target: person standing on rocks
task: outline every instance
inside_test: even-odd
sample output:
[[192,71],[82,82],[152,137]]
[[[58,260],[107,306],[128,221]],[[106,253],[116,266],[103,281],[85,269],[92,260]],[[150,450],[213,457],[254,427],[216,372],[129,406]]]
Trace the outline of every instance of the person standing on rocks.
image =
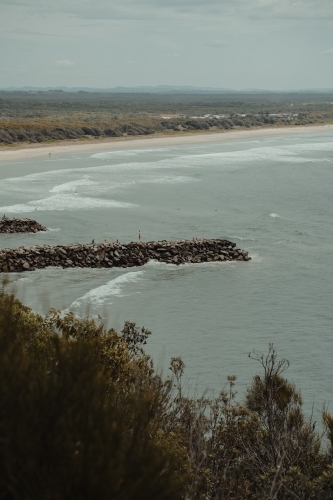
[[139,229],[138,238],[140,242],[141,240],[141,234]]

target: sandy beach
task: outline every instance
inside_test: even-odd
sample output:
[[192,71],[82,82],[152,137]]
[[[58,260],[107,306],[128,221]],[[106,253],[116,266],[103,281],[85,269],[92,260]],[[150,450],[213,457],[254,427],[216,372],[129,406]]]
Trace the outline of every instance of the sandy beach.
[[209,132],[178,135],[175,134],[170,136],[161,135],[133,137],[133,136],[120,138],[110,139],[78,141],[60,141],[56,143],[48,144],[35,144],[20,146],[9,147],[7,146],[0,148],[0,162],[11,161],[47,156],[50,154],[62,154],[78,152],[92,152],[106,150],[128,149],[154,147],[160,147],[187,144],[209,143],[214,142],[227,141],[283,135],[296,135],[318,133],[333,132],[333,124],[327,125],[277,128],[263,128],[244,130],[236,130],[216,132]]

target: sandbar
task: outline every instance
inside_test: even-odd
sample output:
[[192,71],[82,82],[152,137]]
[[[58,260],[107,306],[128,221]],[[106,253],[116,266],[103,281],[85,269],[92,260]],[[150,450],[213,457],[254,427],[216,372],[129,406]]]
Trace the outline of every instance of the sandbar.
[[154,136],[133,136],[118,138],[113,138],[59,141],[55,143],[6,146],[0,147],[0,162],[4,162],[49,156],[49,154],[62,154],[80,152],[94,152],[104,150],[115,150],[132,149],[173,146],[190,144],[209,143],[275,136],[308,134],[333,132],[333,124],[325,124],[327,125],[286,127],[282,127],[243,129],[215,132],[175,133],[168,136],[165,134],[154,134]]

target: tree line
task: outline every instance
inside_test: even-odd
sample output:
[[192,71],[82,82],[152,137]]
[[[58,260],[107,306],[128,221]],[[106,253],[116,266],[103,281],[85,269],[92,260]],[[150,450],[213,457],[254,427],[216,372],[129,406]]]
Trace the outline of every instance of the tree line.
[[302,115],[292,119],[285,117],[275,117],[267,115],[248,115],[244,117],[231,116],[227,118],[210,118],[196,119],[180,118],[166,119],[146,118],[131,120],[121,119],[105,122],[98,120],[92,120],[82,123],[68,119],[56,123],[42,119],[38,121],[20,120],[13,120],[0,124],[0,144],[37,143],[52,141],[73,140],[92,138],[99,138],[149,135],[157,133],[226,130],[243,128],[248,129],[252,127],[267,127],[275,125],[281,126],[296,125],[303,125],[315,123],[323,123],[319,120],[314,120],[312,116]]

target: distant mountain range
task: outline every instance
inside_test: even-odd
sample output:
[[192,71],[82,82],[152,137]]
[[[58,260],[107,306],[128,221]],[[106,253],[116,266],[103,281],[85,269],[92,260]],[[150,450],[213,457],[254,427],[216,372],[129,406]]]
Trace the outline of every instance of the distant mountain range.
[[182,86],[161,85],[157,86],[145,86],[127,87],[119,86],[111,88],[76,87],[35,87],[31,86],[17,87],[0,87],[0,90],[5,91],[11,91],[34,92],[42,91],[57,92],[72,92],[105,93],[138,93],[161,94],[196,94],[201,93],[224,94],[261,94],[265,93],[269,94],[282,93],[333,93],[333,88],[321,89],[308,89],[286,90],[281,91],[262,89],[249,89],[237,90],[226,88],[200,87],[190,86]]

